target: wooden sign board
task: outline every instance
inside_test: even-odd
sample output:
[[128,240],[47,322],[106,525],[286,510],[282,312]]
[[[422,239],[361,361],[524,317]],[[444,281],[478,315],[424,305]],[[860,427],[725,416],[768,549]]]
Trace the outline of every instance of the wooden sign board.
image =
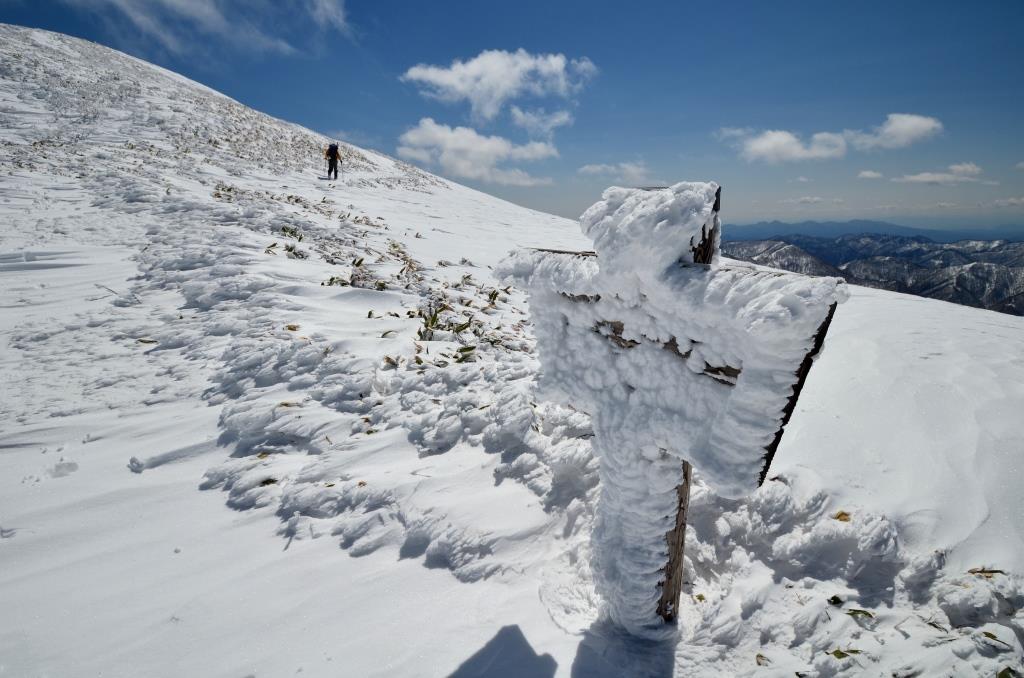
[[[513,253],[501,268],[505,275],[528,290],[541,363],[540,396],[572,405],[592,416],[595,452],[600,459],[601,491],[593,540],[595,582],[612,620],[634,633],[648,635],[676,619],[682,585],[685,526],[692,473],[696,473],[720,495],[738,497],[753,491],[765,478],[814,361],[821,350],[838,303],[846,297],[843,282],[833,278],[815,278],[719,261],[721,192],[715,184],[679,184],[668,189],[612,195],[584,214],[584,229],[595,234],[595,252],[524,250]],[[680,242],[673,244],[670,217],[679,219]],[[616,245],[610,256],[601,249]]]

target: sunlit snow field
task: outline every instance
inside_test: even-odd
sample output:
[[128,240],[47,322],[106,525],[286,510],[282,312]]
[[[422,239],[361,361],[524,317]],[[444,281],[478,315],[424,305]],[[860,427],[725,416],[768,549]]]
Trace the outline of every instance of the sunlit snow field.
[[0,27],[0,676],[460,676],[993,675],[1024,658],[1024,500],[1017,487],[1024,468],[1024,319],[856,286],[838,312],[763,487],[740,501],[717,498],[698,482],[691,505],[679,643],[640,643],[602,624],[587,563],[598,472],[585,414],[536,401],[532,383],[538,369],[525,297],[490,271],[514,246],[590,249],[576,223],[506,203],[373,152],[343,146],[345,175],[334,183],[322,179],[320,135],[258,113],[178,76],[96,45],[49,33]]

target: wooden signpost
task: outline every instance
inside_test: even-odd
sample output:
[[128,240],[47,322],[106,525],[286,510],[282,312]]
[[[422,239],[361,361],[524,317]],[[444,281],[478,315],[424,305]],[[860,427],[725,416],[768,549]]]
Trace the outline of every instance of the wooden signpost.
[[694,471],[722,496],[742,496],[763,483],[816,356],[820,352],[838,303],[845,299],[844,283],[835,278],[814,278],[719,261],[721,190],[716,184],[678,184],[668,189],[611,189],[582,219],[583,228],[595,241],[595,251],[520,250],[503,265],[504,274],[528,290],[542,368],[541,396],[570,404],[591,414],[602,482],[594,538],[594,580],[607,605],[608,617],[631,632],[647,636],[677,618],[683,579],[684,546],[690,488]]

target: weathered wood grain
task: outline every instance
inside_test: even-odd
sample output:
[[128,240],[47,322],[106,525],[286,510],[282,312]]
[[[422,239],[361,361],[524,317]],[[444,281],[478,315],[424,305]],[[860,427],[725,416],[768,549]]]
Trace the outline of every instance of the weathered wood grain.
[[674,622],[677,616],[683,581],[683,567],[685,538],[692,471],[691,465],[684,461],[682,465],[682,482],[677,488],[678,503],[674,527],[666,536],[668,559],[665,569],[665,579],[660,583],[661,593],[656,613],[667,622]]

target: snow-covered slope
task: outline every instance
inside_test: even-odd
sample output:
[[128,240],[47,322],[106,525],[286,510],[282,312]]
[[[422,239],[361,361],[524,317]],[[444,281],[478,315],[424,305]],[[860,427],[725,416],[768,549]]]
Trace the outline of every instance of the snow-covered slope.
[[1024,319],[856,287],[840,311],[776,457],[772,481],[744,500],[724,500],[699,487],[692,497],[683,617],[678,642],[638,643],[601,623],[588,563],[597,467],[586,416],[534,400],[535,358],[524,296],[494,281],[489,269],[514,246],[589,248],[573,222],[510,205],[370,151],[344,147],[345,176],[335,184],[319,178],[321,136],[256,112],[171,73],[96,45],[49,33],[0,26],[0,652],[0,676],[145,676],[726,675],[988,675],[1021,664],[1024,501],[1016,489],[1024,443]]
[[807,275],[843,277],[841,271],[794,245],[776,240],[755,240],[753,241],[729,241],[723,244],[723,252],[732,258],[778,269],[796,272]]

